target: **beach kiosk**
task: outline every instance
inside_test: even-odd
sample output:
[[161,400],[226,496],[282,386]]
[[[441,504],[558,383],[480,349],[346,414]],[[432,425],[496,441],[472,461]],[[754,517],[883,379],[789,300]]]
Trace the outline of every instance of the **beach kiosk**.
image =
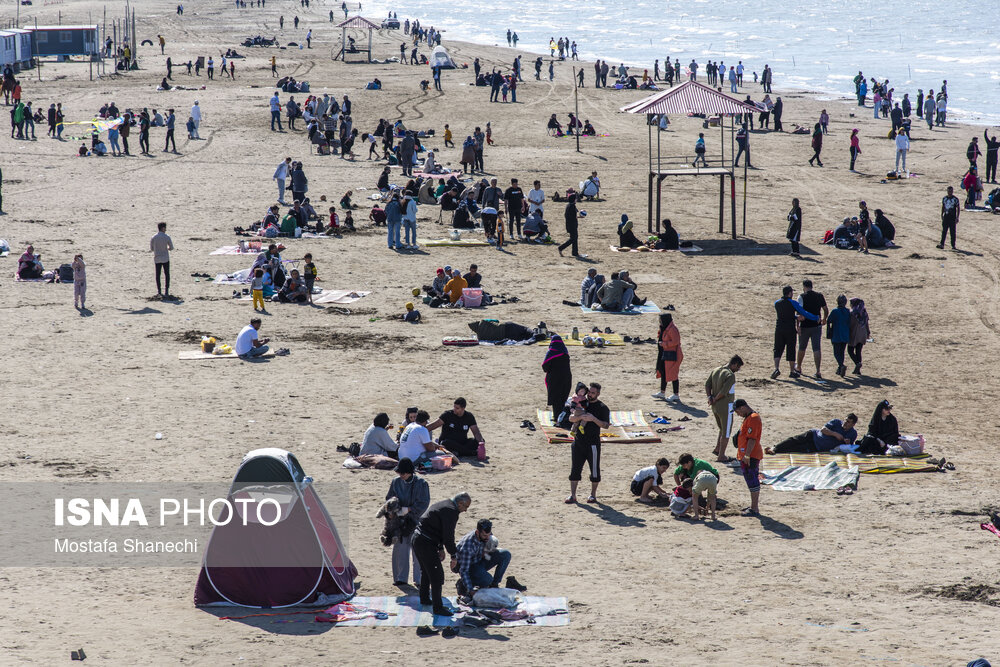
[[38,57],[57,57],[64,59],[70,56],[87,56],[94,58],[99,56],[99,48],[98,29],[97,25],[56,25],[52,26],[39,26],[34,29],[34,46]]

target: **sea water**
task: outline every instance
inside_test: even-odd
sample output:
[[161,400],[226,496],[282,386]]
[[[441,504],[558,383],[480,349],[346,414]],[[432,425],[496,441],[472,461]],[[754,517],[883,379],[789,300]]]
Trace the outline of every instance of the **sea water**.
[[[593,84],[593,59],[653,70],[653,60],[680,59],[682,74],[693,58],[699,63],[698,78],[703,81],[706,60],[732,65],[744,62],[744,86],[767,64],[772,68],[775,88],[807,90],[827,99],[854,95],[853,79],[861,69],[868,78],[889,79],[896,101],[906,92],[915,105],[918,88],[938,91],[943,80],[948,80],[948,118],[979,124],[1000,124],[1000,7],[996,0],[910,0],[905,3],[868,0],[827,0],[821,3],[780,0],[693,0],[662,2],[623,0],[552,2],[548,0],[465,1],[433,3],[422,0],[364,1],[364,15],[379,21],[392,9],[401,20],[419,18],[423,26],[444,30],[444,46],[449,39],[506,46],[506,29],[518,32],[520,50],[548,55],[549,38],[576,40],[588,87]],[[522,57],[525,77],[533,76],[533,58]],[[755,98],[760,97],[760,86],[743,88]],[[557,76],[568,76],[557,67]],[[547,60],[542,75],[547,77]]]

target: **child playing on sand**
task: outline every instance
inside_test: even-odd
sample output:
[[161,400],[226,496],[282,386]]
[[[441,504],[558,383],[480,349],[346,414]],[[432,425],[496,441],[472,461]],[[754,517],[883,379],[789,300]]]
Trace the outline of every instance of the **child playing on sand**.
[[680,485],[674,488],[671,497],[669,506],[672,513],[676,518],[682,516],[689,510],[692,503],[692,493],[693,479],[685,478]]
[[445,147],[455,147],[453,140],[452,141],[453,136],[448,124],[445,124],[444,129],[445,127],[444,138],[444,143]]
[[251,291],[253,307],[255,312],[258,310],[258,304],[262,312],[266,312],[264,302],[263,292],[264,284],[264,272],[262,268],[256,268],[251,283]]
[[654,493],[661,498],[666,498],[670,495],[662,487],[662,477],[671,464],[667,458],[662,457],[656,461],[655,465],[640,469],[634,475],[630,485],[630,489],[633,495],[638,496],[639,502],[648,504],[654,502],[649,493]]
[[355,231],[354,221],[351,211],[347,211],[344,218],[343,223],[344,228],[348,231]]
[[486,122],[486,139],[487,145],[494,145],[492,138],[492,133],[491,122]]
[[336,211],[336,207],[330,206],[329,211],[330,215],[326,233],[328,235],[338,235],[340,231],[339,217]]
[[313,291],[314,283],[318,274],[315,264],[313,262],[313,258],[311,253],[305,253],[304,258],[305,264],[303,274],[304,281],[308,292],[309,299],[309,303],[313,304]]
[[85,309],[86,287],[86,266],[83,259],[82,254],[76,254],[72,263],[74,282],[74,306],[79,309]]

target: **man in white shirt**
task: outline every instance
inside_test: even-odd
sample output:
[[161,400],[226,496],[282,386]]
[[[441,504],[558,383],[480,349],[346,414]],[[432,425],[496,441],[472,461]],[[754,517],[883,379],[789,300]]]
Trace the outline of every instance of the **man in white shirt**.
[[287,205],[284,200],[285,186],[286,179],[289,175],[291,161],[291,157],[286,157],[285,160],[278,165],[274,173],[272,178],[277,181],[278,187],[278,202],[283,205]]
[[743,79],[744,67],[741,60],[737,64],[736,70],[738,85],[741,86],[743,85]]
[[192,139],[200,139],[199,129],[202,116],[202,111],[198,100],[195,100],[193,106],[192,106],[190,115],[194,124],[194,129],[192,133]]
[[544,210],[545,194],[540,185],[540,181],[536,180],[533,183],[533,189],[530,190],[528,194],[529,209],[528,213],[530,215],[538,211],[544,219]]
[[[172,240],[165,232],[167,224],[161,221],[158,225],[158,233],[151,237],[150,242],[150,251],[154,253],[154,258],[157,292],[157,296],[162,296],[162,298],[169,298],[170,275],[169,270],[169,251],[173,250]],[[165,274],[165,289],[161,291],[161,272]]]
[[421,458],[425,459],[436,449],[429,431],[426,427],[429,420],[429,414],[421,409],[416,416],[416,421],[407,425],[400,437],[400,443],[398,451],[400,459],[407,458],[416,463]]
[[250,320],[250,324],[243,328],[237,337],[234,348],[237,356],[246,359],[260,356],[264,354],[268,351],[269,338],[259,338],[257,332],[261,325],[261,319],[256,317]]

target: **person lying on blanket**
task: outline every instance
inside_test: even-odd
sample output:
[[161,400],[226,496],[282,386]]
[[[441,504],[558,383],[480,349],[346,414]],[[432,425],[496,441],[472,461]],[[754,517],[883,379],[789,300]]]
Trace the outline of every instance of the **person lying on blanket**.
[[854,428],[858,420],[857,415],[850,413],[844,420],[834,419],[828,421],[821,429],[811,429],[798,435],[792,436],[773,446],[765,448],[765,453],[771,455],[789,453],[799,453],[828,452],[843,444],[853,444],[857,438],[857,432]]
[[43,273],[43,267],[40,258],[40,254],[35,255],[33,246],[29,245],[20,257],[18,261],[18,276],[23,280],[28,280],[41,278]]
[[615,312],[619,312],[633,309],[632,302],[634,295],[634,288],[628,283],[621,280],[619,272],[611,273],[611,280],[600,287],[596,294],[597,303],[592,305],[592,309]]
[[438,441],[440,446],[460,457],[467,456],[476,456],[482,461],[485,457],[485,440],[479,429],[475,418],[471,412],[467,411],[467,402],[465,398],[461,397],[455,399],[452,410],[443,412],[437,420],[427,426],[428,431],[432,432],[438,428],[442,428],[441,434]]

